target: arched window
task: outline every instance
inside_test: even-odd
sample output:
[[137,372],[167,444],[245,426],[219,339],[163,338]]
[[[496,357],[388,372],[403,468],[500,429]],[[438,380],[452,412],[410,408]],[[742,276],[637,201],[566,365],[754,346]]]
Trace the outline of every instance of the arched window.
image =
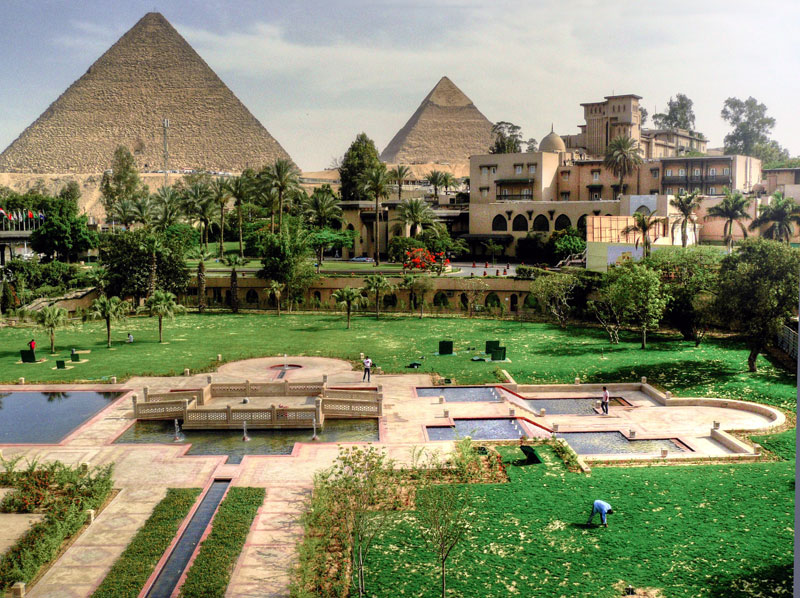
[[495,292],[490,292],[487,296],[485,302],[485,306],[488,308],[495,307],[499,307],[501,304],[500,300],[498,296]]
[[540,214],[534,219],[533,226],[533,231],[538,232],[549,232],[549,224],[548,220],[546,216]]
[[245,301],[249,304],[257,304],[258,302],[258,296],[257,292],[253,289],[249,289],[246,294]]
[[577,228],[581,235],[585,241],[587,234],[587,215],[583,214],[585,215],[580,216],[577,222]]
[[526,232],[528,229],[528,222],[524,215],[518,215],[514,217],[512,224],[512,231],[519,231]]
[[506,219],[503,215],[498,214],[494,218],[492,222],[492,231],[508,231],[508,224]]
[[448,307],[449,303],[447,295],[444,292],[440,291],[435,294],[433,301],[433,305],[436,307]]
[[535,298],[534,294],[527,294],[523,302],[523,306],[528,309],[535,309],[538,305]]
[[460,296],[460,300],[461,308],[464,310],[468,310],[469,306],[469,301],[467,295],[463,292]]
[[393,308],[397,306],[398,300],[396,294],[388,294],[384,295],[382,299],[384,308]]
[[321,303],[321,292],[319,291],[314,291],[314,294],[313,294],[315,301]]
[[651,211],[650,210],[647,206],[643,205],[642,205],[637,208],[635,212],[643,215],[646,216],[650,215]]
[[515,293],[510,296],[510,307],[509,307],[511,312],[516,312],[518,309],[518,297]]
[[561,230],[569,228],[571,225],[571,221],[568,216],[562,214],[556,219],[555,224],[555,230]]

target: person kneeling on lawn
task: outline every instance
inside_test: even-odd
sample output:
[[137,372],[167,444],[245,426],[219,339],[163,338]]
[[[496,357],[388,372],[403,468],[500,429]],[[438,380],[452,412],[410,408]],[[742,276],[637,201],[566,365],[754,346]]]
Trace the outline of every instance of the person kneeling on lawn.
[[607,514],[613,514],[613,510],[610,504],[604,501],[600,500],[596,500],[593,504],[592,511],[589,519],[587,525],[591,524],[595,514],[599,513],[601,516],[601,522],[603,526],[608,527],[607,520]]

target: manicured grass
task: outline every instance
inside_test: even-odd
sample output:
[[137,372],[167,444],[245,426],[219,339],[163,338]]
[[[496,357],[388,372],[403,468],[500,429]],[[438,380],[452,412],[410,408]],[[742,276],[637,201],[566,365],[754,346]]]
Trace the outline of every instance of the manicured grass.
[[101,584],[92,595],[93,598],[136,598],[175,535],[182,522],[195,502],[201,490],[196,488],[188,489],[168,489],[167,494],[156,506],[151,515],[112,567]]
[[796,429],[790,429],[777,434],[769,435],[752,436],[751,439],[755,442],[761,444],[765,449],[782,458],[788,460],[794,460],[796,457]]
[[236,562],[243,547],[253,521],[265,497],[265,488],[255,488],[233,487],[228,492],[213,520],[212,531],[202,543],[198,554],[187,574],[185,582],[179,591],[182,598],[222,598],[225,594],[226,589]]
[[[757,374],[746,372],[747,350],[739,340],[709,338],[699,347],[676,336],[651,335],[649,350],[640,351],[638,334],[623,333],[620,345],[610,345],[603,330],[571,326],[564,330],[550,324],[442,317],[419,319],[415,317],[382,315],[380,322],[365,314],[353,318],[351,330],[346,330],[343,314],[289,315],[262,314],[191,314],[164,323],[164,344],[157,343],[157,320],[142,316],[113,324],[113,350],[105,348],[105,328],[102,322],[89,322],[57,331],[56,344],[62,358],[68,358],[69,348],[91,349],[87,363],[77,364],[70,370],[55,370],[55,358],[47,354],[45,333],[33,327],[0,328],[0,381],[11,382],[22,376],[29,381],[63,381],[106,378],[115,376],[180,374],[185,367],[194,370],[212,369],[218,352],[227,361],[251,357],[288,354],[330,356],[358,361],[360,351],[369,354],[377,365],[390,372],[411,372],[405,366],[423,356],[420,372],[436,372],[461,384],[492,382],[497,368],[507,369],[519,383],[571,382],[576,376],[591,382],[638,381],[643,376],[678,395],[719,397],[757,401],[795,410],[795,378],[762,356]],[[471,362],[471,356],[483,350],[485,340],[496,339],[507,347],[509,362]],[[33,335],[39,340],[38,356],[49,358],[44,364],[17,364],[20,352]],[[457,356],[435,356],[439,339],[454,339]],[[136,339],[132,345],[123,342],[130,330]]]
[[[549,448],[539,447],[546,464],[522,467],[508,466],[511,483],[502,485],[473,485],[474,508],[471,531],[449,558],[448,590],[455,596],[505,597],[513,595],[547,597],[618,597],[626,586],[660,588],[664,597],[782,596],[792,594],[794,462],[674,467],[595,468],[590,476],[567,473]],[[404,513],[382,531],[369,557],[367,587],[370,597],[438,597],[439,572],[433,555],[425,548],[412,514]],[[597,499],[607,500],[614,508],[607,528],[585,528],[592,502]],[[500,449],[509,462],[522,455],[516,448]]]

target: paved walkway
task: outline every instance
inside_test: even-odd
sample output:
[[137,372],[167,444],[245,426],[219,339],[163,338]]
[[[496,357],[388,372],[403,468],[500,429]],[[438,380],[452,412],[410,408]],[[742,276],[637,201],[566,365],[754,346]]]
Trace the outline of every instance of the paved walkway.
[[[268,492],[236,565],[227,596],[287,596],[290,565],[301,529],[298,519],[313,481],[314,472],[333,463],[339,450],[334,443],[300,443],[292,456],[245,456],[240,465],[226,464],[223,456],[184,456],[187,445],[130,445],[112,443],[133,421],[130,393],[69,436],[62,444],[46,446],[15,445],[1,447],[6,457],[20,453],[29,459],[58,460],[71,464],[114,465],[115,487],[122,491],[28,593],[35,598],[56,598],[89,596],[170,487],[202,487],[215,477],[231,477],[234,485],[264,487]],[[562,429],[599,430],[636,430],[640,436],[679,436],[700,453],[712,455],[719,447],[707,437],[713,421],[721,421],[723,429],[755,429],[765,427],[766,417],[751,412],[715,407],[663,407],[639,391],[618,392],[630,402],[632,407],[612,407],[609,417],[564,415],[539,417],[520,404],[454,402],[439,404],[437,397],[416,397],[414,386],[431,386],[430,376],[419,374],[373,376],[372,384],[384,386],[384,416],[381,426],[381,441],[390,458],[409,463],[412,449],[423,445],[433,450],[449,450],[451,442],[427,442],[426,425],[448,425],[454,417],[507,417],[512,406],[517,414],[548,428],[557,423]],[[326,373],[330,384],[361,385],[361,372],[353,370],[349,361],[294,356],[288,362],[302,365],[302,369],[288,370],[284,379],[295,381],[317,381]],[[284,364],[283,358],[262,358],[222,365],[211,377],[214,382],[273,381],[278,371],[271,366]],[[178,388],[198,388],[207,382],[207,374],[167,378],[137,377],[115,388],[131,390],[140,396],[145,385],[155,392]],[[539,393],[544,398],[577,395],[574,391]]]

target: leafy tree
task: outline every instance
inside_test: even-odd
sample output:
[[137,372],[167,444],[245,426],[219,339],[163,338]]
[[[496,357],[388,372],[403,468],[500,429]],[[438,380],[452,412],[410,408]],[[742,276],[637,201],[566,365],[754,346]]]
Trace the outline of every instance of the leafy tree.
[[695,246],[684,249],[672,248],[664,248],[654,253],[648,258],[646,265],[660,274],[663,286],[670,297],[666,309],[666,320],[681,332],[684,339],[693,341],[699,346],[710,324],[711,316],[710,307],[717,289],[718,272],[723,256],[716,248],[710,247]]
[[252,192],[253,183],[250,177],[243,173],[242,175],[233,177],[228,181],[228,188],[231,196],[234,200],[234,204],[236,211],[239,241],[239,256],[244,258],[244,249],[242,231],[242,205],[247,202]]
[[75,261],[80,254],[97,246],[97,237],[96,233],[88,229],[87,216],[78,214],[78,207],[76,202],[70,199],[60,198],[54,198],[47,204],[45,221],[31,233],[30,240],[31,246],[34,251],[46,255],[48,260],[57,259],[64,261]]
[[499,252],[501,255],[504,250],[504,246],[502,244],[496,243],[490,240],[482,243],[485,248],[487,252],[491,254],[491,258],[492,266],[496,265],[495,264],[495,257]]
[[343,201],[368,201],[374,197],[365,190],[363,185],[364,173],[371,169],[379,166],[380,162],[374,142],[364,133],[360,133],[349,147],[343,158],[339,169],[341,184],[341,196]]
[[146,301],[142,309],[143,311],[147,311],[151,317],[156,316],[158,320],[159,343],[163,342],[163,319],[166,318],[170,319],[174,318],[177,313],[181,313],[185,311],[184,307],[176,302],[176,296],[171,292],[160,290],[156,290]]
[[780,159],[776,161],[769,161],[762,164],[762,169],[781,168],[800,168],[800,155],[799,157],[795,157],[783,159]]
[[733,191],[726,186],[723,190],[724,197],[720,203],[707,209],[705,220],[716,219],[723,219],[725,222],[723,229],[724,240],[728,248],[728,253],[732,253],[733,237],[733,230],[734,224],[738,225],[744,237],[747,238],[747,228],[742,221],[752,219],[748,211],[751,203],[751,199],[747,198],[739,191]]
[[489,153],[495,154],[516,153],[520,153],[522,140],[521,127],[505,121],[496,122],[492,127],[492,133],[495,137],[494,143],[489,149]]
[[422,230],[418,238],[428,250],[437,255],[440,253],[452,253],[458,255],[466,253],[470,250],[467,245],[462,239],[453,239],[444,224],[440,222],[435,222],[430,226]]
[[574,227],[567,228],[555,231],[551,234],[547,244],[551,249],[554,260],[560,260],[569,256],[582,253],[586,248],[586,242],[582,237],[580,232]]
[[657,329],[666,308],[669,296],[663,287],[658,273],[642,264],[629,263],[615,271],[615,283],[620,285],[624,289],[626,302],[623,309],[624,319],[641,330],[641,347],[644,351],[647,347],[647,329]]
[[480,301],[489,287],[488,283],[484,280],[480,278],[468,277],[461,278],[460,285],[462,290],[467,299],[468,318],[472,318],[476,310],[476,306],[480,305]]
[[726,99],[720,115],[732,128],[731,132],[724,137],[725,154],[738,154],[752,156],[759,144],[765,144],[769,142],[769,136],[775,124],[775,119],[767,115],[767,107],[751,96],[744,101],[734,97]]
[[90,308],[89,317],[96,319],[101,319],[105,321],[107,332],[107,346],[111,348],[111,326],[112,322],[124,319],[130,311],[130,306],[127,301],[123,301],[117,296],[110,297],[103,295],[94,300]]
[[352,288],[348,286],[341,289],[337,289],[331,296],[339,307],[343,308],[346,312],[347,322],[347,329],[350,329],[351,313],[353,309],[357,309],[366,303],[366,299],[362,294],[361,289]]
[[395,234],[402,234],[404,227],[408,226],[410,236],[415,237],[426,227],[432,225],[436,220],[436,216],[429,204],[420,198],[412,198],[404,200],[397,206],[394,230]]
[[317,259],[317,273],[319,273],[321,264],[324,258],[324,251],[331,249],[340,249],[346,247],[352,247],[357,232],[348,230],[337,231],[327,228],[323,228],[310,233],[308,237],[308,241],[310,246],[315,252]]
[[123,199],[112,205],[107,214],[112,221],[112,223],[117,222],[126,227],[129,227],[137,221],[137,215],[135,209],[135,202],[127,199]]
[[422,319],[426,294],[433,290],[434,286],[433,279],[428,275],[411,275],[409,274],[404,276],[401,286],[409,290],[413,293],[419,306],[420,312],[419,318]]
[[342,211],[338,204],[339,201],[337,196],[330,185],[326,184],[314,189],[311,195],[306,198],[303,206],[308,223],[313,227],[322,229],[334,226],[335,225],[339,226],[342,219]]
[[214,202],[218,206],[220,211],[219,228],[219,247],[218,256],[220,259],[224,257],[224,218],[225,208],[230,198],[230,189],[226,177],[219,177],[212,182],[210,186],[210,192]]
[[55,330],[62,327],[68,323],[68,313],[66,309],[51,305],[41,307],[39,311],[35,312],[34,317],[38,325],[48,333],[50,342],[50,350],[51,354],[55,353]]
[[134,218],[134,223],[137,222],[141,223],[145,228],[149,228],[154,220],[154,206],[149,196],[142,196],[133,201],[132,209]]
[[309,260],[311,253],[310,240],[306,230],[296,222],[290,222],[288,226],[283,228],[279,233],[264,235],[261,248],[262,262],[262,268],[257,275],[261,278],[267,280],[273,280],[284,284],[289,312],[293,303],[302,300],[305,291],[313,282],[316,277],[313,267]]
[[156,290],[158,255],[164,247],[164,243],[162,237],[157,234],[150,234],[143,239],[141,247],[149,257],[149,271],[147,297],[151,296]]
[[688,193],[684,192],[669,200],[670,205],[675,208],[679,215],[673,224],[671,229],[672,237],[674,238],[675,229],[679,227],[681,232],[682,247],[686,249],[688,242],[688,227],[690,223],[693,228],[695,244],[698,242],[695,212],[700,206],[702,199],[698,191]]
[[738,251],[724,257],[719,274],[719,289],[715,308],[721,320],[731,323],[733,328],[741,332],[749,349],[748,364],[749,372],[757,371],[757,357],[775,336],[785,321],[792,315],[798,304],[798,271],[800,267],[800,253],[786,244],[759,238],[752,238],[744,241]]
[[639,108],[640,116],[640,124],[643,128],[645,126],[648,116],[648,112],[645,107],[640,106]]
[[398,185],[398,202],[402,201],[402,186],[404,181],[410,178],[412,174],[410,167],[403,165],[398,165],[389,171],[389,175],[392,181]]
[[[621,232],[622,235],[635,234],[635,245],[638,249],[641,235],[641,239],[643,250],[643,257],[646,258],[650,255],[651,243],[659,238],[659,228],[664,220],[652,214],[645,215],[639,212],[633,214],[634,223],[624,228]],[[651,240],[651,233],[655,233],[655,237]]]
[[163,186],[158,189],[157,193],[151,197],[151,201],[155,217],[153,223],[154,227],[157,231],[164,232],[166,229],[180,221],[183,215],[183,201],[181,196],[173,187],[167,186]]
[[132,154],[126,147],[119,145],[114,153],[110,171],[104,173],[101,183],[101,197],[104,207],[108,212],[112,206],[123,200],[133,201],[149,196],[147,186],[142,183]]
[[426,244],[421,240],[399,236],[395,236],[389,241],[388,253],[389,261],[397,263],[405,263],[406,253],[416,249],[425,248]]
[[244,257],[235,254],[224,257],[222,261],[225,265],[231,268],[230,279],[230,287],[231,309],[234,314],[238,313],[239,309],[238,284],[238,277],[237,268],[245,265],[246,261]]
[[752,151],[752,155],[762,161],[762,168],[776,168],[772,165],[784,163],[790,159],[790,155],[788,150],[780,145],[777,141],[772,139],[768,141],[756,143]]
[[198,301],[198,313],[204,313],[207,307],[206,276],[205,261],[210,259],[211,255],[202,247],[196,247],[189,253],[187,257],[198,260],[197,273]]
[[624,136],[618,136],[610,141],[606,149],[603,165],[619,178],[619,195],[623,194],[624,177],[634,174],[643,161],[639,151],[637,142],[632,138]]
[[606,277],[604,282],[595,294],[594,298],[588,302],[589,309],[595,316],[608,335],[611,344],[619,344],[619,332],[624,322],[624,312],[628,301],[626,289],[620,284],[613,280],[611,274],[617,274],[616,268]]
[[374,229],[375,251],[375,266],[380,265],[380,233],[379,229],[380,215],[380,198],[388,198],[388,193],[390,182],[390,177],[385,165],[381,163],[377,166],[367,169],[364,173],[362,184],[366,194],[374,199],[375,205],[375,224]]
[[280,306],[281,296],[285,285],[277,281],[273,280],[268,284],[267,289],[270,295],[275,298],[276,304],[277,316],[280,317]]
[[534,153],[538,151],[538,141],[534,138],[530,138],[525,142],[526,144],[526,152],[529,153]]
[[441,581],[441,598],[446,598],[446,562],[452,551],[469,529],[471,501],[468,485],[442,484],[430,484],[425,488],[419,490],[416,495],[416,516],[419,522],[421,534],[431,551],[435,554],[440,567]]
[[530,291],[543,311],[548,312],[553,316],[561,328],[565,328],[570,314],[573,308],[572,300],[574,291],[578,283],[578,278],[570,274],[553,273],[538,276],[530,285]]
[[784,197],[783,193],[777,191],[771,196],[769,204],[759,206],[759,215],[750,223],[749,230],[755,230],[767,226],[761,233],[764,238],[789,243],[794,233],[794,224],[800,223],[800,207],[793,198]]
[[[684,94],[677,93],[674,100],[671,96],[668,102],[666,112],[662,113],[657,113],[653,115],[653,121],[655,126],[660,129],[683,129],[694,132],[695,128],[695,115],[693,109],[693,101]],[[642,120],[642,125],[646,116],[646,110],[645,115]]]
[[375,311],[376,319],[379,319],[380,309],[380,300],[382,295],[393,292],[396,287],[382,274],[367,275],[364,280],[365,290],[375,296]]

